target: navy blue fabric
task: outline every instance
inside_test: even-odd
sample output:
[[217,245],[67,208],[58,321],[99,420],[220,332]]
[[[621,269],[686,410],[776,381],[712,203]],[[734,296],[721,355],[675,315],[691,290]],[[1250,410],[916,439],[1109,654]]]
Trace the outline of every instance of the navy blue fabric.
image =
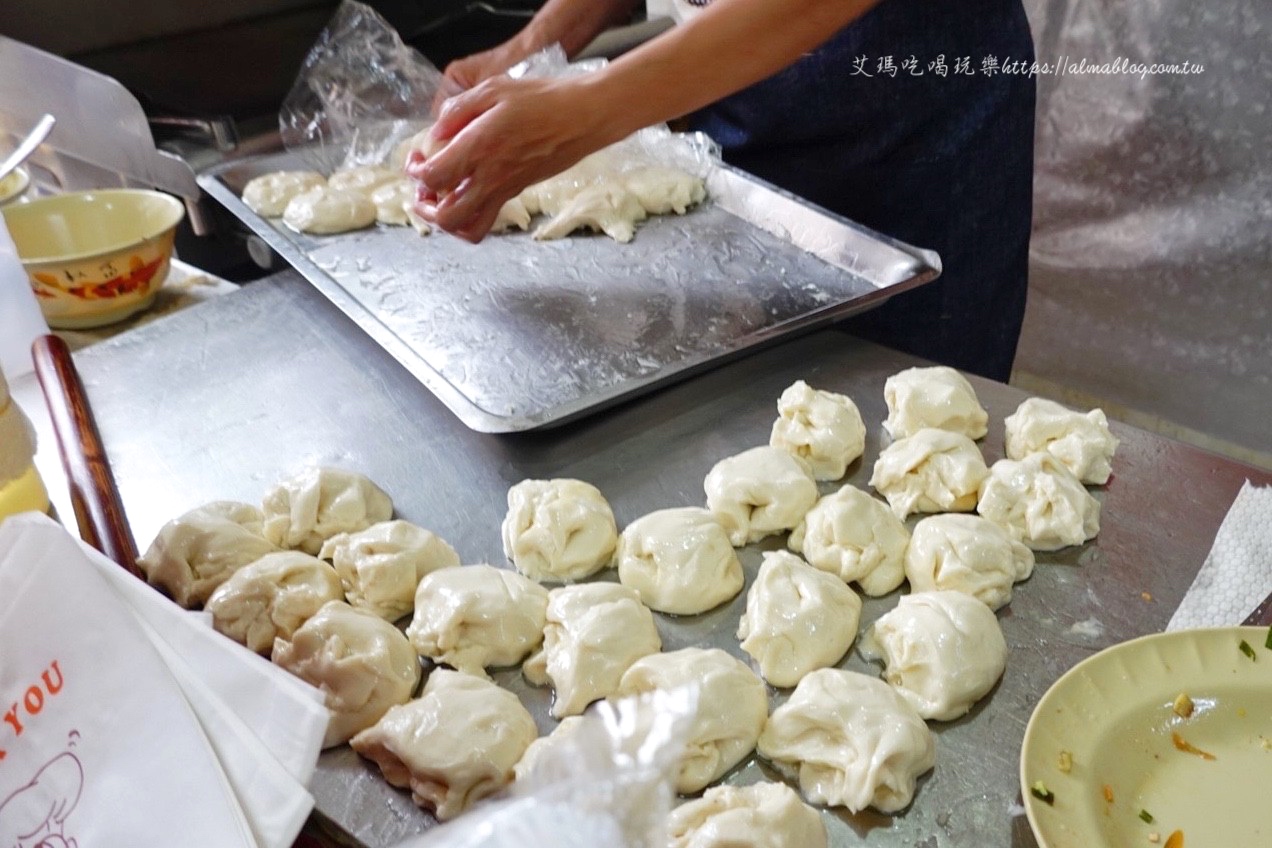
[[[891,236],[939,252],[945,269],[937,281],[892,299],[878,309],[840,324],[847,331],[929,359],[1002,381],[1008,379],[1023,318],[1031,221],[1035,80],[1027,74],[983,73],[986,66],[1033,62],[1032,39],[1020,0],[886,0],[788,69],[693,115],[690,123],[722,144],[726,161],[824,207]],[[964,73],[954,72],[965,58]],[[896,70],[889,76],[886,58]]]

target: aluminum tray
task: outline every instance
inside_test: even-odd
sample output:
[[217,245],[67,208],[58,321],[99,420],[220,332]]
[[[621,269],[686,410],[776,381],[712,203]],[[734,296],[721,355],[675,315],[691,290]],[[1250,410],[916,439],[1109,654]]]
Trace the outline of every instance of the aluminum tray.
[[[597,484],[611,502],[620,528],[653,509],[703,504],[703,477],[717,460],[768,440],[778,394],[797,378],[853,397],[868,425],[866,451],[844,480],[864,488],[883,443],[885,378],[924,361],[828,330],[799,337],[574,425],[535,433],[495,436],[472,432],[305,281],[288,272],[140,327],[75,354],[134,534],[143,548],[172,516],[217,498],[256,502],[270,485],[308,464],[330,464],[363,471],[393,496],[398,516],[428,528],[454,544],[465,562],[505,563],[499,532],[508,487],[524,478],[575,477]],[[937,767],[921,779],[914,805],[896,816],[823,810],[832,848],[1037,848],[1019,805],[1018,760],[1026,723],[1039,698],[1065,670],[1106,646],[1163,629],[1194,578],[1237,491],[1245,480],[1272,485],[1272,474],[1113,421],[1119,446],[1110,483],[1094,491],[1102,504],[1101,533],[1090,543],[1038,556],[1038,566],[999,615],[1010,650],[1006,673],[993,693],[958,721],[931,724],[938,737]],[[434,820],[382,779],[377,768],[343,745],[323,753],[311,785],[319,816],[352,845],[387,848],[430,829]],[[719,646],[745,661],[734,632],[745,599],[742,595],[701,617],[655,616],[666,648]],[[992,429],[980,446],[989,463],[1003,456],[1002,422],[1027,395],[1016,388],[972,377],[972,383],[990,415]],[[528,687],[517,670],[500,670],[494,679],[519,694],[544,732],[556,724],[549,716],[551,690]],[[766,549],[783,545],[781,536],[739,550],[749,585]],[[725,778],[730,784],[749,783],[768,773],[754,755]],[[896,603],[898,593],[864,602],[861,630]],[[853,650],[842,667],[879,673]],[[787,695],[775,689],[772,706]]]
[[864,311],[897,293],[935,279],[941,268],[936,254],[888,239],[729,167],[719,165],[708,179],[709,202],[685,216],[657,217],[643,224],[632,242],[623,246],[601,235],[535,243],[527,233],[505,234],[474,245],[442,233],[421,240],[410,228],[381,227],[335,236],[305,236],[255,214],[238,199],[243,186],[253,177],[273,171],[307,167],[292,153],[278,153],[227,163],[199,177],[200,185],[244,222],[443,401],[468,427],[481,432],[514,432],[558,424],[718,364],[745,350]]

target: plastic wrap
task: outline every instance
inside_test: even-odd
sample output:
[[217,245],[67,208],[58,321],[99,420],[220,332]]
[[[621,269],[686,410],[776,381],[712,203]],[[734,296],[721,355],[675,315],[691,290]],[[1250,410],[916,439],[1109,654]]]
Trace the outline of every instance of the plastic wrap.
[[296,80],[279,113],[280,130],[284,146],[305,158],[315,169],[328,174],[340,168],[379,164],[387,159],[397,143],[413,135],[429,123],[430,110],[445,88],[442,74],[417,51],[404,43],[392,26],[370,7],[352,0],[344,1],[307,55]]
[[695,686],[614,702],[602,701],[586,714],[577,732],[554,747],[545,748],[527,777],[514,783],[510,798],[478,807],[457,820],[399,844],[399,848],[519,848],[536,845],[552,845],[558,848],[665,848],[666,821],[674,795],[674,776],[699,696]]
[[1265,107],[1272,82],[1272,64],[1264,58],[1272,15],[1266,2],[1220,8],[1171,0],[1147,4],[1112,3],[1107,0],[1028,0],[1026,6],[1034,32],[1039,62],[1052,66],[1037,78],[1039,91],[1033,262],[1056,268],[1141,269],[1271,261],[1266,223],[1272,215],[1272,153],[1266,141],[1272,129],[1272,111]]

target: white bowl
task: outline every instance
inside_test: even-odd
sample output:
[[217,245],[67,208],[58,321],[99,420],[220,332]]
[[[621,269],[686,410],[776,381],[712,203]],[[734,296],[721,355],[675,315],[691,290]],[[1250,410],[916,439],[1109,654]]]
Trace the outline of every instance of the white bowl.
[[174,198],[161,192],[136,189],[108,189],[57,195],[4,207],[2,213],[49,327],[68,329],[93,327],[116,322],[150,306],[169,269],[176,227],[184,216],[184,205]]

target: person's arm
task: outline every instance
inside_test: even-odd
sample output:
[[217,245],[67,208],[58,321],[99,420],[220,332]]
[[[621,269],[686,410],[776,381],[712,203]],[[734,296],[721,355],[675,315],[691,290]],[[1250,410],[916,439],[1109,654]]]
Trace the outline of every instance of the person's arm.
[[568,57],[573,57],[608,27],[622,23],[630,15],[639,0],[549,0],[522,30],[508,40],[488,50],[453,61],[445,67],[445,76],[466,89],[503,72],[537,52],[554,44],[560,44]]
[[492,78],[447,102],[434,126],[433,139],[447,144],[425,162],[415,160],[408,169],[424,186],[419,207],[422,214],[443,229],[475,242],[487,233],[503,203],[533,183],[559,172],[583,157],[648,125],[681,116],[767,77],[797,60],[872,7],[879,0],[716,0],[702,12],[591,74],[563,79],[512,80],[505,77]]

